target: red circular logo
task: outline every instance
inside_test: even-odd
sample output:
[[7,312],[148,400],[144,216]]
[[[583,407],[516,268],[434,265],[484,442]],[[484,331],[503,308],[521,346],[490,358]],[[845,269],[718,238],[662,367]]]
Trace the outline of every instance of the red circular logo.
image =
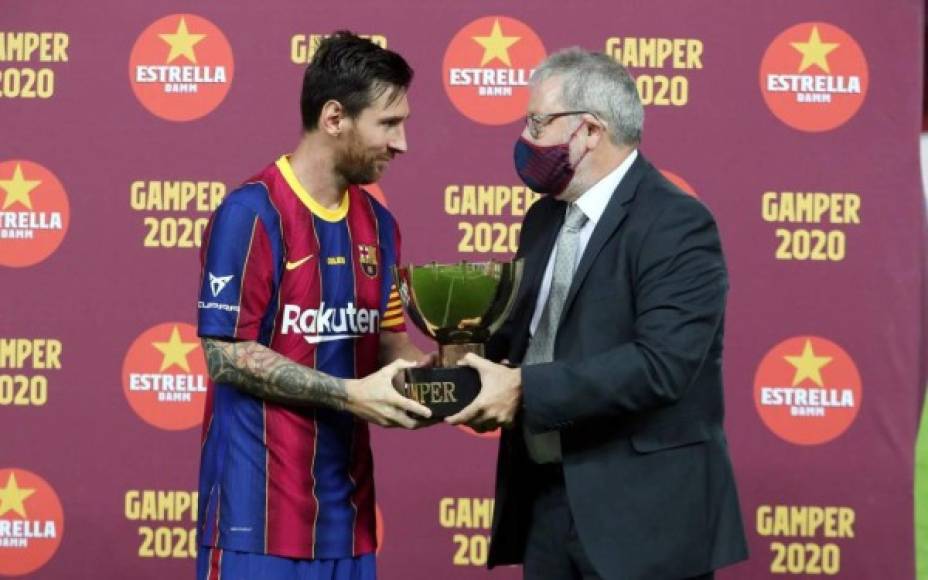
[[139,417],[155,427],[167,430],[184,430],[200,425],[203,417],[207,388],[207,374],[205,361],[195,328],[190,324],[176,322],[156,325],[142,333],[132,344],[125,358],[122,371],[123,391],[131,407]]
[[813,445],[825,443],[838,437],[850,427],[859,412],[862,396],[861,379],[853,360],[840,346],[826,339],[813,336],[799,336],[782,341],[767,353],[756,372],[754,383],[754,396],[756,409],[767,427],[784,440],[801,445]]
[[13,468],[2,468],[0,472],[0,575],[17,576],[31,573],[43,566],[54,556],[61,542],[64,519],[62,506],[56,492],[44,479],[29,471]]
[[129,63],[129,78],[134,93],[143,106],[156,116],[172,121],[189,121],[203,117],[217,108],[227,95],[233,78],[234,62],[231,47],[221,30],[210,21],[192,14],[174,14],[160,19],[145,29],[138,38],[132,50]]
[[380,505],[375,504],[375,534],[377,545],[376,553],[380,555],[384,542],[384,524],[382,511],[379,506]]
[[760,87],[764,100],[773,114],[788,126],[802,131],[815,132],[827,131],[841,126],[855,115],[863,103],[867,93],[869,81],[868,65],[864,54],[857,42],[845,30],[824,22],[809,22],[796,25],[781,33],[768,47],[760,66]]
[[691,196],[699,198],[698,196],[690,184],[677,174],[663,169],[659,170],[664,177],[683,191]]
[[482,433],[474,430],[466,425],[458,425],[457,427],[464,432],[472,436],[484,439],[500,439],[500,429],[496,429]]
[[66,235],[69,226],[70,210],[68,197],[61,183],[51,171],[36,163],[24,160],[0,161],[0,265],[15,267],[31,266],[44,260],[57,250]]
[[381,203],[385,207],[387,207],[387,203],[386,196],[381,187],[376,183],[372,183],[361,186],[364,190]]
[[545,48],[537,34],[524,22],[505,16],[487,16],[469,23],[454,36],[445,53],[443,61],[443,82],[446,93],[454,106],[466,117],[476,122],[489,125],[500,125],[510,123],[524,117],[529,98],[528,82],[533,70],[546,56]]

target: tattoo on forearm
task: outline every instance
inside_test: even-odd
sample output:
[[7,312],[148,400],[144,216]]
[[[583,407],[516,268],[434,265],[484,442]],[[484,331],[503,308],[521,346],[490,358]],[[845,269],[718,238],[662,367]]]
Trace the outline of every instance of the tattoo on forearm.
[[254,396],[283,403],[296,404],[320,404],[340,410],[345,409],[346,399],[345,381],[296,363],[256,342],[227,342],[206,338],[203,342],[209,374],[215,382],[229,383]]

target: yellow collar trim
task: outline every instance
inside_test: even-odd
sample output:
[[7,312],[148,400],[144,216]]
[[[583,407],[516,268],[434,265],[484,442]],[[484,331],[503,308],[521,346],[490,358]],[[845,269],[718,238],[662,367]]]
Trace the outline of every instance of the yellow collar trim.
[[347,190],[344,192],[340,206],[334,209],[329,209],[323,206],[312,197],[299,181],[294,172],[287,155],[283,155],[276,161],[276,165],[286,181],[295,194],[310,211],[317,216],[322,219],[329,222],[337,222],[345,218],[348,212],[350,197]]

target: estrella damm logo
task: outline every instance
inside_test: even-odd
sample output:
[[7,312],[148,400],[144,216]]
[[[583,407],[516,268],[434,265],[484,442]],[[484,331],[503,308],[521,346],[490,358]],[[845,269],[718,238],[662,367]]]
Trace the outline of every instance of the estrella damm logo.
[[15,468],[1,468],[0,473],[0,576],[17,576],[30,574],[44,565],[54,556],[61,542],[64,519],[62,506],[56,492],[44,479],[29,471]]
[[184,430],[200,425],[203,415],[207,389],[207,373],[205,361],[196,330],[191,324],[177,322],[156,325],[142,333],[131,345],[125,358],[122,370],[122,379],[124,393],[133,411],[146,422],[156,427],[167,430]]
[[545,48],[537,34],[524,22],[505,16],[487,16],[469,23],[454,36],[445,53],[443,63],[443,82],[446,93],[454,106],[465,116],[476,122],[489,125],[503,125],[524,117],[529,97],[528,82],[534,69],[546,56]]
[[795,25],[777,36],[765,52],[760,68],[760,88],[764,99],[771,112],[783,122],[794,129],[810,132],[828,131],[844,124],[856,114],[865,100],[869,82],[868,66],[864,53],[854,38],[840,28],[824,22],[808,22]]
[[861,379],[854,361],[838,344],[824,338],[812,336],[798,336],[783,341],[770,350],[759,365],[754,382],[754,396],[756,409],[767,427],[784,440],[801,445],[813,445],[825,443],[838,437],[848,429],[858,415],[862,397]]
[[384,192],[380,186],[376,183],[368,184],[360,186],[364,190],[377,200],[385,207],[387,207],[387,203],[386,196]]
[[384,520],[382,511],[379,505],[375,503],[375,536],[377,543],[376,553],[380,554],[384,544],[385,531],[384,528]]
[[661,174],[668,180],[690,196],[699,198],[693,187],[679,175],[668,170],[660,169]]
[[39,263],[55,252],[62,242],[68,229],[70,209],[68,197],[62,184],[52,172],[37,163],[24,160],[0,161],[0,265],[14,267],[25,267]]
[[222,31],[210,21],[192,14],[174,14],[160,19],[144,30],[137,40],[132,50],[129,65],[130,84],[136,96],[143,106],[156,116],[173,121],[189,121],[203,117],[217,108],[227,95],[233,78],[234,64],[232,49]]
[[500,438],[500,429],[496,429],[484,432],[480,432],[476,431],[469,427],[465,425],[458,425],[457,427],[462,431],[470,435],[478,438],[487,439],[491,439],[495,440]]

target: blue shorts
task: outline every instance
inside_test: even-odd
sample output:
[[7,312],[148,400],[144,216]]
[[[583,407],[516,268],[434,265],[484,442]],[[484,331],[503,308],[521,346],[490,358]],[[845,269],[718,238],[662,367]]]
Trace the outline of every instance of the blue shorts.
[[367,554],[353,558],[311,560],[295,559],[263,554],[251,553],[200,546],[197,561],[197,580],[376,580],[376,554]]

